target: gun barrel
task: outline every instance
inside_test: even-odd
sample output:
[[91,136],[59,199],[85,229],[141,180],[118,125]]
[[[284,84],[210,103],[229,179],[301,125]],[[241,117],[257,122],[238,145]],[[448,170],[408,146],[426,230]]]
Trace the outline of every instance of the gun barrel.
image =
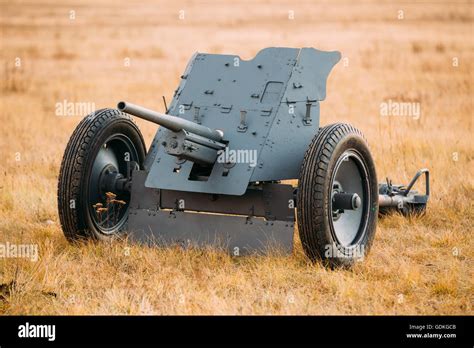
[[207,138],[216,141],[221,141],[223,137],[223,132],[219,130],[214,130],[205,126],[200,125],[188,120],[174,116],[160,113],[134,104],[123,101],[120,101],[117,106],[119,110],[135,116],[152,122],[160,125],[172,131],[177,132],[184,130]]

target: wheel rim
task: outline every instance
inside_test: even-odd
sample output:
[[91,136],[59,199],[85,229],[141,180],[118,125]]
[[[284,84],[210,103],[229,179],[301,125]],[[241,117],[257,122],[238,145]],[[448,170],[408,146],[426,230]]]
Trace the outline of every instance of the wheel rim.
[[[109,185],[105,185],[106,182],[115,182],[111,178],[125,177],[128,169],[128,162],[133,161],[139,163],[139,157],[135,146],[131,139],[123,134],[116,134],[109,137],[100,147],[95,157],[89,177],[88,194],[87,198],[89,215],[97,230],[104,234],[112,234],[122,227],[126,220],[130,196],[129,192],[113,190]],[[106,192],[113,192],[116,196],[108,196]],[[99,212],[99,208],[108,209]]]
[[[335,165],[331,179],[331,194],[329,216],[331,232],[340,245],[346,248],[356,246],[363,236],[367,226],[370,197],[368,171],[364,162],[359,153],[354,150],[348,150],[341,155]],[[340,211],[333,204],[333,198],[335,193],[342,193],[355,194],[360,197],[360,205],[357,209]]]

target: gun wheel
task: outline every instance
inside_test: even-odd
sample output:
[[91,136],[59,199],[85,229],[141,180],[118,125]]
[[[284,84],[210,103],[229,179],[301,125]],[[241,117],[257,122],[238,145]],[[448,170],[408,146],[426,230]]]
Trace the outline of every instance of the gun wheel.
[[351,266],[355,261],[364,257],[369,250],[375,234],[378,210],[378,188],[375,167],[367,145],[360,131],[349,125],[340,123],[323,127],[312,141],[306,153],[301,170],[298,187],[297,206],[298,228],[301,241],[305,252],[311,260],[322,260],[332,266]]
[[103,109],[87,116],[80,122],[71,137],[66,148],[61,165],[58,184],[58,208],[61,225],[66,238],[70,241],[87,238],[98,239],[109,239],[117,235],[124,230],[128,217],[128,207],[130,199],[130,193],[126,186],[126,177],[132,163],[141,166],[145,157],[145,147],[143,138],[138,128],[129,116],[117,110],[111,109]]

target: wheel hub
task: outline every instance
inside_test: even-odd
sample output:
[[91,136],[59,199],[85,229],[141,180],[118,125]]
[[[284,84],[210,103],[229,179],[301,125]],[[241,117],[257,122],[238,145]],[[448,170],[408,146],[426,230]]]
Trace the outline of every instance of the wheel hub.
[[138,156],[135,147],[129,138],[121,134],[115,134],[108,139],[100,148],[94,161],[91,173],[89,177],[89,200],[91,216],[98,229],[104,234],[113,233],[125,222],[129,199],[129,193],[126,189],[126,175],[130,161],[137,162]]
[[332,178],[332,187],[330,207],[332,220],[331,227],[335,236],[343,246],[348,246],[355,244],[360,236],[360,231],[363,223],[366,207],[368,190],[365,178],[366,172],[363,162],[357,153],[350,150],[342,154],[336,163]]
[[100,185],[99,183],[101,197],[104,199],[106,198],[106,192],[112,192],[117,193],[120,189],[119,182],[124,179],[124,175],[118,172],[118,170],[113,164],[109,164],[104,167],[101,173],[99,179]]

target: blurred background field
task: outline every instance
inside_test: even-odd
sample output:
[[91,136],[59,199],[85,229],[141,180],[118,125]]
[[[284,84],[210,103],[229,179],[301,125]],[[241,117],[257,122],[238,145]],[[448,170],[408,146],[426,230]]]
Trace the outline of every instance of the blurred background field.
[[[473,29],[474,7],[472,2],[406,2],[234,1],[227,3],[215,1],[0,1],[0,155],[0,243],[38,243],[40,256],[39,262],[12,258],[0,258],[0,314],[426,314],[473,314],[473,235],[474,209],[473,74],[474,50]],[[376,163],[380,182],[388,175],[396,182],[406,183],[419,168],[428,167],[432,174],[432,194],[426,216],[406,220],[396,214],[380,221],[370,257],[352,270],[326,270],[322,265],[309,263],[297,243],[293,255],[233,258],[216,250],[151,249],[122,243],[72,246],[65,241],[60,228],[56,204],[56,185],[61,158],[69,136],[84,115],[56,116],[56,102],[94,103],[96,108],[113,107],[123,99],[163,112],[162,94],[169,102],[188,60],[194,52],[238,54],[242,59],[251,59],[260,49],[271,46],[306,47],[341,51],[343,58],[328,79],[327,98],[321,105],[321,125],[340,121],[352,123],[366,135]],[[421,117],[380,116],[380,104],[389,100],[421,103]],[[137,120],[148,146],[156,130],[155,125]]]

